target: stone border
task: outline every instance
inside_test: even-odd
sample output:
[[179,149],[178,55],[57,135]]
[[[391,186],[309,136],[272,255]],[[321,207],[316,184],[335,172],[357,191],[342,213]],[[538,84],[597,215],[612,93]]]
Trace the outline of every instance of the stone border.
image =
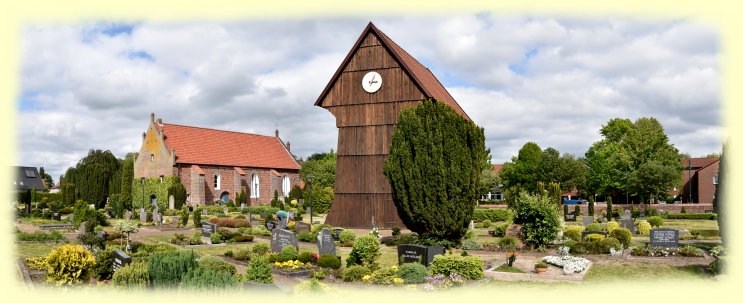
[[566,282],[580,284],[583,282],[585,276],[589,271],[592,268],[593,262],[589,260],[590,262],[585,270],[581,272],[568,275],[563,274],[561,268],[550,264],[547,272],[559,271],[559,275],[531,272],[522,273],[500,272],[493,270],[499,266],[495,266],[489,269],[484,272],[484,277],[492,278],[497,280],[506,281],[520,281],[543,282]]

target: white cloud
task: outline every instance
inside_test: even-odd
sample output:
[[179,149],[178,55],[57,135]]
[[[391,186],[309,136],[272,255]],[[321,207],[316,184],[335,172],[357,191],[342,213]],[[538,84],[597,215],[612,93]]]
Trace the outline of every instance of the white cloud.
[[[303,157],[335,147],[337,132],[332,114],[313,104],[369,19],[339,18],[333,19],[264,20],[223,23],[190,22],[172,23],[141,22],[122,26],[103,22],[72,24],[32,24],[23,29],[21,73],[22,96],[18,132],[21,165],[43,166],[56,178],[91,149],[109,149],[118,156],[137,151],[151,111],[171,123],[271,134],[276,123],[296,154]],[[486,139],[495,163],[509,160],[527,140],[580,156],[599,137],[598,129],[611,118],[654,116],[662,122],[672,142],[683,152],[702,155],[720,150],[721,135],[720,114],[719,38],[714,28],[689,20],[645,20],[614,17],[601,19],[561,17],[535,17],[477,14],[473,15],[385,17],[373,20],[380,29],[434,72],[473,119],[486,130]]]

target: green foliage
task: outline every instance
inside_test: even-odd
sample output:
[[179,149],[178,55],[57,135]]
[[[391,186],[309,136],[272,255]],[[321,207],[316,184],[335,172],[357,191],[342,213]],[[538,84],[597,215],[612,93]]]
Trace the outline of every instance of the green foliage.
[[469,240],[465,240],[462,244],[462,249],[465,250],[481,250],[482,248],[482,244],[481,244],[475,240],[471,239],[467,239]]
[[235,204],[239,206],[239,205],[243,204],[247,205],[248,203],[247,198],[248,200],[248,195],[247,191],[243,188],[240,192],[236,194],[235,203]]
[[406,284],[417,284],[426,282],[425,277],[428,276],[428,272],[427,268],[423,265],[417,262],[410,263],[405,263],[399,266],[398,270],[396,273],[396,275],[404,280]]
[[[165,176],[162,182],[160,182],[160,178],[144,178],[144,197],[143,195],[141,179],[133,180],[132,187],[132,203],[134,210],[143,207],[147,209],[151,208],[150,196],[154,195],[157,201],[158,209],[164,210],[169,208],[169,189],[174,192],[178,191],[176,183],[180,183],[180,179],[176,176]],[[185,201],[185,196],[183,196],[183,201]]]
[[[174,181],[170,183],[167,189],[167,197],[174,196],[174,209],[179,209],[183,206],[185,202],[187,197],[187,193],[185,188],[180,181],[180,178],[176,176]],[[169,200],[165,202],[169,204]],[[165,207],[160,209],[166,209]]]
[[329,254],[325,254],[321,256],[320,257],[317,262],[317,265],[322,268],[326,268],[339,269],[341,266],[341,262],[339,258],[333,255]]
[[237,272],[235,266],[231,263],[225,261],[217,256],[213,256],[212,255],[201,257],[198,261],[198,267],[202,269],[215,271],[219,271],[227,273],[230,275],[234,275]]
[[372,273],[370,269],[366,267],[356,265],[352,265],[345,268],[342,273],[342,277],[343,281],[348,282],[360,281],[363,277]]
[[594,216],[595,214],[595,207],[594,202],[595,204],[594,198],[593,196],[589,196],[588,213],[589,216]]
[[475,256],[445,255],[436,255],[431,265],[431,270],[432,274],[441,274],[448,277],[450,274],[455,273],[461,275],[463,279],[474,280],[480,279],[484,276],[483,269],[484,263],[481,257]]
[[83,283],[87,281],[96,262],[94,255],[89,251],[83,247],[78,245],[64,245],[55,248],[46,256],[47,270],[47,279],[54,282],[58,285],[69,284],[67,285]]
[[581,212],[580,206],[579,205],[575,205],[574,209],[574,213],[576,217],[580,216]]
[[268,253],[270,251],[270,247],[265,243],[258,243],[254,245],[253,244],[252,251],[253,253],[261,255]]
[[585,231],[602,231],[603,229],[599,223],[592,223],[585,227]]
[[373,270],[374,269],[378,268],[378,261],[381,254],[379,241],[377,237],[370,235],[362,235],[355,241],[350,254],[349,259],[345,264],[357,264],[365,266]]
[[647,222],[653,227],[659,227],[663,226],[664,222],[664,220],[662,217],[658,216],[652,216],[648,218],[647,217]]
[[54,230],[48,233],[41,231],[35,231],[32,233],[27,233],[16,229],[16,239],[19,241],[64,241],[65,237],[58,231]]
[[[517,187],[530,193],[541,195],[546,193],[554,203],[558,203],[561,192],[571,190],[582,187],[585,179],[586,166],[571,154],[561,154],[556,149],[549,147],[543,151],[536,143],[528,142],[520,150],[517,156],[512,158],[510,162],[506,162],[499,174],[505,189],[508,190]],[[544,189],[544,184],[549,184],[548,188]],[[541,183],[541,189],[536,187]]]
[[184,227],[188,224],[189,216],[190,213],[188,207],[184,206],[183,206],[180,212],[180,217],[181,223]]
[[518,248],[519,242],[515,237],[507,236],[509,237],[504,237],[500,239],[499,239],[497,244],[501,247],[502,250],[514,250]]
[[110,280],[113,274],[113,268],[112,270],[113,262],[113,251],[109,249],[99,250],[95,255],[96,262],[91,271],[92,275],[99,281],[104,280]]
[[494,229],[494,236],[498,237],[502,237],[505,236],[507,230],[510,225],[509,223],[503,223],[496,225]]
[[488,219],[487,219],[483,221],[482,224],[484,228],[490,228],[488,227],[492,226],[492,221]]
[[607,205],[606,212],[607,213],[606,217],[608,221],[611,221],[613,218],[612,203],[612,199],[611,197],[607,197],[606,204]]
[[718,214],[710,213],[681,213],[677,214],[669,214],[667,215],[667,219],[678,219],[699,220],[714,220],[718,218]]
[[521,234],[525,244],[535,247],[543,246],[554,240],[557,236],[557,232],[561,225],[557,205],[551,202],[548,197],[532,195],[522,193],[518,200],[514,213],[514,223],[522,225]]
[[[332,148],[329,153],[312,154],[303,164],[300,170],[300,176],[304,182],[308,185],[310,184],[308,176],[312,175],[313,179],[311,183],[311,188],[313,213],[325,213],[329,210],[334,198],[334,191],[336,172],[335,174],[337,157]],[[305,206],[309,205],[310,199],[310,187],[306,186],[306,188],[302,196],[305,201]],[[294,195],[297,194],[295,189],[293,189]]]
[[122,163],[121,170],[121,180],[120,197],[119,201],[121,205],[124,210],[132,210],[132,201],[133,179],[133,169],[135,153],[128,153]]
[[[121,163],[110,151],[90,150],[87,156],[78,161],[74,169],[69,169],[65,174],[65,182],[75,184],[76,197],[89,202],[95,204],[96,208],[103,208],[112,186],[112,182],[120,183],[120,173]],[[120,184],[116,184],[115,188],[113,193],[118,193],[118,188]]]
[[255,256],[251,261],[247,269],[246,276],[246,280],[250,282],[269,284],[274,282],[273,281],[272,273],[267,257],[263,256]]
[[197,265],[193,251],[176,251],[172,252],[158,252],[152,255],[148,259],[148,271],[152,285],[159,287],[176,287],[180,282],[182,277],[190,270],[194,269]]
[[601,241],[601,240],[606,238],[606,237],[600,234],[589,234],[585,237],[585,241],[590,242],[596,242]]
[[202,212],[200,208],[196,207],[193,212],[193,223],[195,228],[200,228],[201,226],[202,221],[201,218]]
[[314,263],[315,260],[314,259],[311,252],[305,251],[303,251],[299,253],[298,258],[297,260],[303,263]]
[[606,224],[605,228],[608,233],[610,233],[614,230],[618,228],[620,228],[619,223],[615,222],[616,221],[611,221]]
[[345,229],[347,230],[343,230],[339,235],[339,239],[341,243],[345,243],[354,242],[356,238],[356,234],[351,230],[349,229]]
[[425,238],[435,238],[455,243],[459,242],[466,231],[468,222],[473,219],[473,212],[478,198],[481,172],[488,165],[489,157],[484,142],[484,130],[458,115],[452,108],[441,102],[425,101],[415,106],[402,110],[392,135],[390,153],[384,164],[384,173],[391,185],[393,199],[401,219],[407,228]]
[[73,205],[75,203],[76,197],[76,188],[73,182],[71,181],[66,181],[65,183],[61,185],[62,199],[63,204],[69,206]]
[[288,245],[289,246],[285,246],[281,249],[280,256],[282,262],[293,260],[297,260],[298,258],[298,254],[297,250],[294,246]]
[[638,233],[641,235],[649,235],[651,227],[651,224],[647,221],[646,221],[643,220],[638,223]]
[[609,234],[609,236],[618,240],[620,244],[622,244],[626,249],[630,246],[632,238],[632,234],[630,230],[626,228],[620,228],[622,227],[612,230]]
[[512,215],[511,210],[507,209],[475,209],[473,213],[473,218],[471,219],[475,222],[482,222],[486,220],[490,220],[491,222],[508,221],[512,220]]
[[372,273],[369,281],[373,284],[385,285],[389,285],[394,283],[394,278],[396,278],[396,269],[393,267],[384,267],[377,270]]
[[248,249],[240,249],[233,255],[234,259],[243,261],[247,261],[251,259],[252,257],[252,252]]
[[582,232],[584,231],[584,227],[577,225],[569,225],[571,226],[567,226],[565,231],[563,235],[567,238],[571,239],[574,241],[580,241],[582,236]]
[[147,286],[149,282],[149,276],[146,262],[137,261],[119,268],[112,276],[112,283],[114,286],[144,290]]
[[218,270],[203,268],[196,268],[187,272],[182,278],[180,285],[181,288],[202,290],[223,289],[237,289],[239,284],[234,275],[228,272]]
[[316,237],[313,237],[313,233],[307,231],[303,231],[297,234],[298,241],[299,240],[305,242],[309,242],[313,243],[317,241]]

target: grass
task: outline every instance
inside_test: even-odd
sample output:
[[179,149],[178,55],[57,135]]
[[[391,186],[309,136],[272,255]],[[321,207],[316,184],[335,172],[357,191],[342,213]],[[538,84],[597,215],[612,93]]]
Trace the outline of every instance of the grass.
[[625,281],[642,282],[664,281],[675,280],[709,280],[713,276],[706,270],[704,266],[698,265],[681,266],[659,265],[637,264],[624,264],[620,265],[593,265],[584,278],[584,284],[596,283],[627,282]]
[[41,256],[45,256],[54,248],[58,246],[63,245],[63,243],[54,243],[32,242],[16,242],[17,253],[17,257],[22,258]]
[[514,267],[510,267],[505,264],[503,264],[494,269],[494,271],[502,272],[519,273],[524,273],[524,271],[518,268]]
[[686,229],[690,230],[695,229],[720,230],[717,221],[718,220],[695,220],[673,219],[664,219],[663,227],[667,228],[682,229]]

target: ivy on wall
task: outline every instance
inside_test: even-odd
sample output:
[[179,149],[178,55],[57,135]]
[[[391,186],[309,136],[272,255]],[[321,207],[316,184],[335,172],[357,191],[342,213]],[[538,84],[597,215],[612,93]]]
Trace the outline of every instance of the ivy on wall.
[[[159,178],[148,178],[144,179],[144,188],[142,185],[142,179],[136,179],[132,181],[132,205],[135,210],[144,207],[150,210],[151,206],[151,202],[150,198],[153,194],[156,198],[158,207],[161,210],[168,209],[168,189],[170,186],[180,182],[178,177],[174,176],[163,177],[163,182],[161,183]],[[143,192],[144,194],[144,200],[143,197]]]

